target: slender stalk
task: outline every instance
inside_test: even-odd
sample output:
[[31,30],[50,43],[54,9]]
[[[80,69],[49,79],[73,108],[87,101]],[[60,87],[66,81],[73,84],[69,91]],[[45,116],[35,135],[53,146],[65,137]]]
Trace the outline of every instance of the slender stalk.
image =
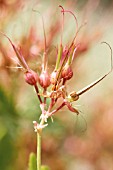
[[41,104],[42,102],[42,100],[39,94],[38,86],[36,84],[34,87],[37,94],[38,98],[40,102]]
[[60,46],[58,50],[58,56],[56,62],[55,70],[58,70],[61,59],[63,50],[63,47],[61,43]]
[[[43,92],[44,96],[46,92],[46,88],[44,88]],[[44,104],[46,104],[46,97],[44,97]]]
[[64,101],[59,107],[51,112],[49,116],[51,116],[58,111],[63,107],[66,105]]
[[41,170],[41,132],[37,132],[37,170]]

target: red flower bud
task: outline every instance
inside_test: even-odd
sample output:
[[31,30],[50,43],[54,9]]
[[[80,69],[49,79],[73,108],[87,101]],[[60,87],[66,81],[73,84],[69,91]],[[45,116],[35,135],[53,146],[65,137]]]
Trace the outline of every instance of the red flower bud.
[[39,82],[40,84],[43,88],[47,88],[50,84],[50,77],[47,72],[48,71],[43,71],[40,76],[39,78]]
[[66,80],[68,80],[72,78],[73,74],[73,72],[70,66],[71,65],[66,64],[63,69],[62,72],[62,78]]
[[56,82],[58,72],[56,71],[57,70],[53,71],[50,77],[50,80],[51,84],[55,84]]
[[34,71],[30,70],[28,70],[25,74],[25,80],[28,84],[32,85],[36,85],[36,84],[38,80],[38,76]]

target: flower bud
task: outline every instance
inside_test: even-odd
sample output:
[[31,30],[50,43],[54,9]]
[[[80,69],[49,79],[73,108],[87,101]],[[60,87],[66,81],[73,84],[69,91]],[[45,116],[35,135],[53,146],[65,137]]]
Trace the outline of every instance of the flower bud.
[[55,84],[56,82],[58,72],[55,70],[54,70],[51,75],[50,78],[50,80],[51,84]]
[[39,82],[40,84],[43,88],[47,88],[50,84],[50,77],[47,72],[48,71],[43,71],[40,76],[39,78]]
[[62,78],[66,80],[68,80],[72,78],[73,74],[73,72],[70,66],[71,65],[66,64],[63,69],[62,72]]
[[25,72],[25,81],[29,84],[31,85],[35,85],[36,84],[38,80],[38,76],[35,72],[31,70],[27,70],[27,72]]

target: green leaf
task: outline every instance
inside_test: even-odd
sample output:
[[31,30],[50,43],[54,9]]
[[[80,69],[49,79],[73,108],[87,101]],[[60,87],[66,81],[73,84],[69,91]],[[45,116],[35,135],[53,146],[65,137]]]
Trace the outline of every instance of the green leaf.
[[51,169],[47,166],[43,165],[41,166],[41,170],[49,170]]
[[33,153],[31,153],[29,157],[29,161],[28,170],[37,170],[37,166],[36,161],[37,163],[36,159],[36,155]]

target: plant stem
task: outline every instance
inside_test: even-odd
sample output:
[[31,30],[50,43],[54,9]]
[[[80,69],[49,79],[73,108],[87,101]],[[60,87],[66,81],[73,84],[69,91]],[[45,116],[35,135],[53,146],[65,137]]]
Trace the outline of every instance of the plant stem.
[[37,134],[37,170],[41,170],[41,132],[38,131]]
[[34,87],[37,94],[38,98],[40,102],[41,104],[42,102],[42,100],[39,94],[38,86],[36,84]]

